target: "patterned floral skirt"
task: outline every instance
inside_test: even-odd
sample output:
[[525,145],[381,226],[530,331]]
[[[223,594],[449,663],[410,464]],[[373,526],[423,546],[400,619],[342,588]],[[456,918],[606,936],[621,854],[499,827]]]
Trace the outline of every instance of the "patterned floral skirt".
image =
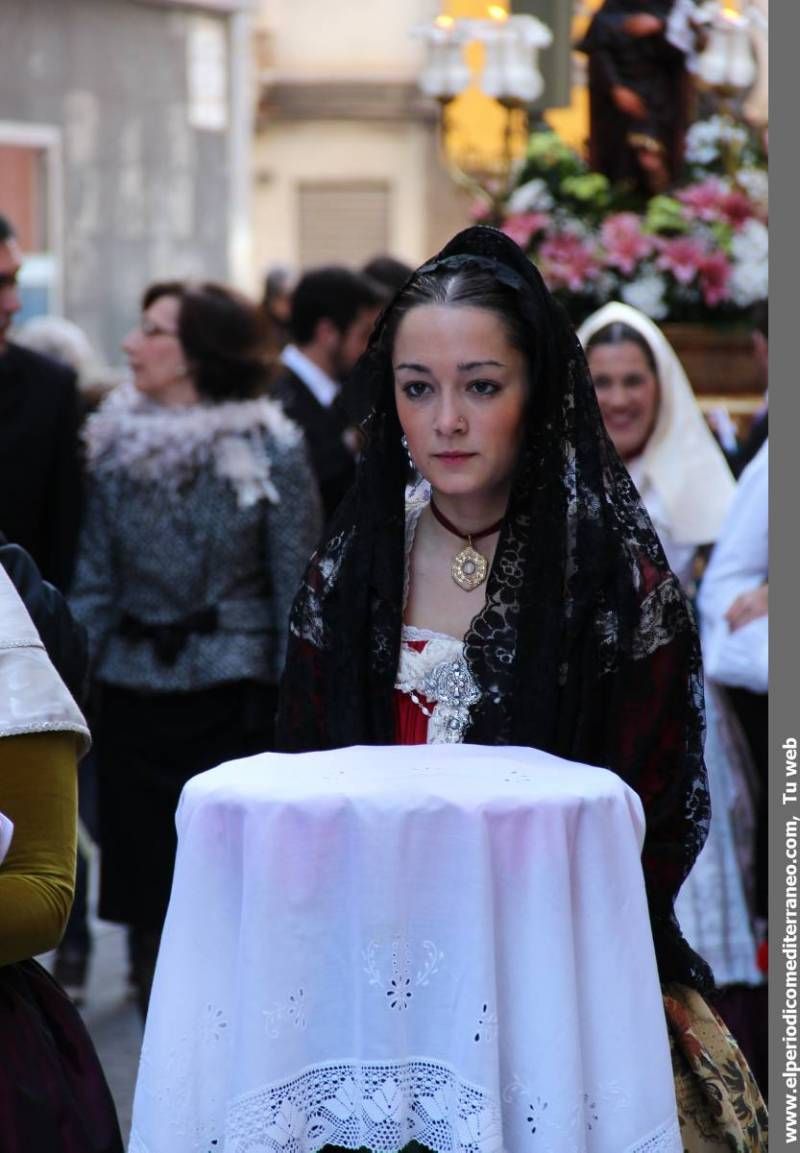
[[738,1046],[722,1020],[697,992],[677,983],[663,986],[663,992],[675,1081],[679,1120],[685,1153],[768,1153],[768,1125],[766,1108],[754,1078]]
[[[766,1108],[753,1076],[736,1042],[721,1019],[697,992],[679,984],[669,984],[662,987],[675,1080],[677,1105],[684,1153],[768,1153],[768,1125]],[[431,1153],[425,1147],[413,1142],[404,1148],[403,1153]],[[326,1146],[322,1153],[350,1153],[338,1147]],[[357,1153],[371,1153],[367,1148]]]

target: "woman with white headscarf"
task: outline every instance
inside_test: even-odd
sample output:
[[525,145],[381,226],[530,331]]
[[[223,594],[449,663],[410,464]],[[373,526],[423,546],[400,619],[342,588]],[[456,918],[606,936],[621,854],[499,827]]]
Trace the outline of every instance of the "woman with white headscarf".
[[[679,359],[661,331],[648,317],[623,303],[610,303],[588,318],[577,333],[585,349],[605,427],[637,487],[658,534],[671,568],[686,587],[692,583],[698,549],[713,544],[719,535],[735,492],[735,483],[723,455],[707,425]],[[710,964],[723,991],[718,1004],[746,1052],[756,1044],[749,1035],[755,1022],[745,1005],[764,980],[756,965],[756,947],[750,912],[754,808],[752,767],[742,735],[722,692],[706,680],[706,757],[713,814],[709,838],[676,901],[676,912],[688,940]]]
[[679,358],[658,327],[649,318],[626,304],[611,302],[587,319],[577,332],[587,356],[606,429],[638,489],[658,533],[672,569],[685,585],[690,580],[697,547],[715,542],[733,496],[735,483],[723,454],[706,423]]

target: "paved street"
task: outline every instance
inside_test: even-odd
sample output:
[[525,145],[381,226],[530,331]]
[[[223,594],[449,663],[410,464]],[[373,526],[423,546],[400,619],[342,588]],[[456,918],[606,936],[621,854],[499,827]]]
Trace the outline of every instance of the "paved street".
[[119,926],[91,919],[94,947],[88,980],[86,1001],[82,1013],[92,1035],[117,1106],[123,1136],[127,1144],[130,1126],[132,1102],[142,1035],[140,1017],[134,1001],[128,997],[126,944],[124,930]]

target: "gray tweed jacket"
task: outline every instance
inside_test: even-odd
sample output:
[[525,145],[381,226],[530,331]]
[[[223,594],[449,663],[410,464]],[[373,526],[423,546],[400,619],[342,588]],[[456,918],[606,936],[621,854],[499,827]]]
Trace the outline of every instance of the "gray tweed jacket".
[[[247,402],[257,419],[243,432],[241,405],[212,406],[214,425],[206,439],[195,412],[188,434],[177,423],[170,438],[142,436],[136,405],[88,423],[89,486],[76,575],[69,603],[89,633],[95,677],[102,682],[139,690],[189,691],[243,678],[274,684],[282,672],[291,603],[307,560],[317,543],[321,522],[319,495],[300,433],[271,401]],[[235,455],[244,446],[246,464],[255,462],[262,490],[254,496],[252,478],[241,480],[241,459]],[[228,428],[222,409],[240,409]],[[231,465],[219,467],[221,444]]]

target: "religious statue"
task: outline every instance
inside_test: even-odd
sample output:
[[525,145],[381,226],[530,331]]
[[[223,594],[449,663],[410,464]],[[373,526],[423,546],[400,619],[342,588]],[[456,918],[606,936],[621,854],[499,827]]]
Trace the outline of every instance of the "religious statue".
[[689,83],[686,61],[691,29],[686,13],[686,0],[604,0],[576,48],[589,56],[590,135],[589,163],[613,182],[628,182],[645,196],[662,192],[674,182],[681,169],[687,114]]

